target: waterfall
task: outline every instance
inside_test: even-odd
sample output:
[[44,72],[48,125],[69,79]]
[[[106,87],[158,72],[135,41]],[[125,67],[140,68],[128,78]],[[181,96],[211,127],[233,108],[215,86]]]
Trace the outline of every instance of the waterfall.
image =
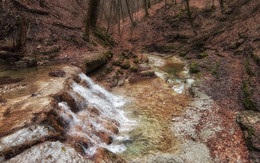
[[[95,153],[98,148],[105,148],[109,150],[114,153],[118,153],[122,152],[126,150],[126,148],[122,142],[129,139],[127,132],[131,131],[136,122],[132,120],[130,120],[125,116],[125,112],[120,109],[126,104],[126,103],[122,97],[116,96],[106,90],[102,87],[96,84],[88,77],[84,74],[82,72],[79,76],[81,80],[81,83],[77,83],[75,82],[71,84],[71,90],[69,93],[78,104],[80,104],[80,111],[76,113],[73,112],[67,103],[63,101],[59,103],[60,110],[60,114],[64,121],[68,123],[67,135],[71,137],[78,137],[86,139],[89,142],[88,146],[80,145],[84,152],[86,153],[87,157],[92,157]],[[112,138],[112,144],[103,141],[108,137]]]

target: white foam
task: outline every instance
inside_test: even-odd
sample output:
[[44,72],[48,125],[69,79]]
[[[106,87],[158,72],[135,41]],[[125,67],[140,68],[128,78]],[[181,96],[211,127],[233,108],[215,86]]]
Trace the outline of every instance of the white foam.
[[172,87],[173,90],[179,94],[183,94],[185,86],[183,85],[185,84],[180,84],[182,85],[176,85]]
[[[126,149],[122,142],[129,139],[128,133],[132,130],[136,122],[127,118],[124,111],[119,109],[126,103],[122,97],[116,96],[106,90],[102,87],[96,84],[88,77],[84,74],[82,72],[79,76],[83,82],[87,83],[87,87],[77,83],[73,83],[71,86],[73,92],[69,92],[76,102],[77,101],[81,108],[81,110],[77,113],[72,112],[68,105],[64,102],[60,102],[59,105],[61,109],[61,114],[64,119],[70,122],[70,128],[67,133],[69,136],[76,137],[80,137],[88,139],[92,144],[87,148],[82,145],[82,148],[88,157],[92,157],[95,153],[98,148],[105,148],[114,153],[120,153],[125,151]],[[96,135],[97,131],[102,131],[112,136],[113,140],[117,143],[108,145],[105,143]],[[120,136],[113,135],[112,131],[111,131],[104,126],[104,124],[111,126],[118,127]],[[99,112],[93,115],[88,108],[94,108]],[[117,126],[115,122],[119,122],[119,126]]]
[[6,148],[7,147],[13,147],[17,145],[21,145],[22,144],[29,141],[33,141],[41,138],[48,135],[49,134],[49,130],[47,127],[39,125],[34,125],[27,128],[22,129],[16,132],[1,139],[0,147],[0,151]]

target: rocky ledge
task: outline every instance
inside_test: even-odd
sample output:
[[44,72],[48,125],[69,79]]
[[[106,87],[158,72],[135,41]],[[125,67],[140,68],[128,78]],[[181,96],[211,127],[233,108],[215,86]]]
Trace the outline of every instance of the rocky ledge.
[[[69,92],[72,92],[71,85],[73,83],[83,84],[78,75],[81,73],[81,69],[77,67],[68,65],[61,65],[48,68],[46,68],[35,71],[35,73],[29,77],[25,76],[23,80],[19,82],[4,84],[0,85],[0,92],[3,100],[0,101],[0,162],[4,161],[9,162],[25,162],[30,160],[30,162],[47,161],[53,161],[62,160],[66,162],[72,162],[72,160],[78,162],[92,162],[85,155],[84,150],[88,149],[91,145],[90,141],[79,136],[77,137],[72,137],[67,134],[70,125],[70,120],[75,118],[71,116],[78,114],[77,113],[81,109],[85,109],[89,111],[91,116],[98,116],[99,112],[94,108],[88,108],[80,102],[85,99],[78,99],[80,106],[75,100]],[[111,131],[110,134],[102,133],[95,134],[106,144],[110,144],[112,140],[110,135],[118,132],[117,126],[112,127],[112,124],[108,124],[106,129]],[[112,153],[104,149],[99,149],[96,154],[92,159],[101,159],[99,160],[110,159],[104,157],[112,157]],[[67,112],[61,103],[66,103],[69,109]],[[31,155],[35,155],[35,158],[31,158]],[[99,154],[104,152],[108,155]],[[90,125],[88,129],[92,129]],[[75,94],[78,97],[82,97]]]
[[237,121],[240,125],[243,131],[246,142],[248,147],[251,152],[251,158],[256,162],[260,162],[260,122],[260,113],[248,110],[249,111],[244,111],[240,113],[237,117]]

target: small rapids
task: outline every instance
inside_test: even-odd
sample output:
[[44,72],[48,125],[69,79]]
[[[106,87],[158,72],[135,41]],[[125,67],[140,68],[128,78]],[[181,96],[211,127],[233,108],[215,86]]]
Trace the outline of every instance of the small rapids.
[[76,102],[80,109],[77,113],[73,112],[67,103],[63,101],[59,103],[60,110],[60,114],[63,119],[66,123],[68,127],[66,134],[74,140],[80,139],[79,145],[86,155],[88,157],[92,157],[96,152],[100,148],[104,148],[114,153],[119,153],[124,152],[126,148],[122,141],[129,140],[128,134],[132,129],[136,122],[127,118],[124,111],[120,110],[126,103],[123,98],[114,95],[106,90],[102,87],[96,84],[88,77],[84,74],[82,72],[79,76],[81,80],[81,84],[75,82],[71,84],[71,90],[69,93],[73,98]]

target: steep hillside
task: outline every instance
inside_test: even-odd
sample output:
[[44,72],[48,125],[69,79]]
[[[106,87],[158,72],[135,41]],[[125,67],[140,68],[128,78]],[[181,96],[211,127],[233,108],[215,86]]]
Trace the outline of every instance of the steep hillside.
[[[208,144],[214,157],[219,157],[223,159],[231,159],[232,153],[231,149],[235,146],[240,146],[243,154],[243,146],[238,138],[242,134],[236,122],[236,115],[242,111],[242,117],[246,113],[243,110],[252,110],[256,112],[252,114],[258,114],[260,110],[260,73],[259,69],[260,57],[260,1],[238,0],[226,2],[222,10],[218,4],[213,5],[204,1],[191,1],[191,19],[188,17],[186,7],[178,2],[177,6],[171,4],[157,11],[154,17],[148,17],[136,27],[125,33],[122,37],[122,41],[127,40],[124,45],[128,45],[135,49],[138,47],[139,51],[154,52],[160,52],[162,56],[169,56],[173,55],[178,56],[190,64],[190,72],[196,77],[199,82],[197,86],[216,101],[221,108],[218,112],[224,123],[226,130],[211,140]],[[256,117],[255,124],[251,124],[254,134],[248,136],[248,128],[238,119],[243,128],[247,144],[252,152],[250,157],[257,162],[259,159],[259,138],[256,137],[259,135],[259,121]],[[241,154],[235,153],[234,158],[242,156]],[[231,128],[236,130],[236,133],[232,133]]]
[[[35,1],[29,0],[25,1],[21,0],[15,0],[13,1],[1,1],[1,20],[0,25],[1,31],[0,35],[1,47],[1,56],[3,57],[17,53],[21,55],[18,59],[25,55],[30,60],[35,60],[42,61],[38,64],[43,64],[52,60],[55,58],[65,61],[76,62],[81,60],[88,55],[87,52],[94,49],[97,51],[103,46],[94,45],[83,41],[84,20],[87,8],[87,1],[79,1],[75,0],[71,1],[51,1],[47,0],[41,1]],[[19,40],[25,40],[21,43],[24,44],[23,50],[19,49]],[[12,64],[12,61],[16,57],[8,59]]]

